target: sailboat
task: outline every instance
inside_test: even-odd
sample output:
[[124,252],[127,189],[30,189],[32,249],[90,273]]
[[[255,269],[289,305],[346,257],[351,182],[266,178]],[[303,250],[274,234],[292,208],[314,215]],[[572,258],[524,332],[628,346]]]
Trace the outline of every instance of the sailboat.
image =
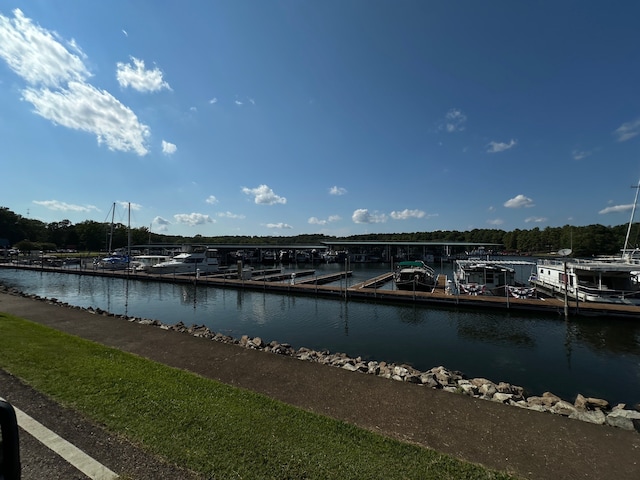
[[128,219],[128,246],[126,255],[121,253],[112,252],[112,243],[114,226],[114,222],[116,203],[114,202],[111,209],[111,214],[112,212],[108,248],[109,256],[102,258],[96,262],[96,267],[107,270],[124,270],[129,268],[130,264],[130,248],[131,242],[130,219],[130,202],[128,205],[129,218]]

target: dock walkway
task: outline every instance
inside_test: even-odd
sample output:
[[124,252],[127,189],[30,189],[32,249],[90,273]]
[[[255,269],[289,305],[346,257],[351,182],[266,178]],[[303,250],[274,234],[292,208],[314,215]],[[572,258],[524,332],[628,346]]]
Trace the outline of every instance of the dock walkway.
[[[393,271],[348,287],[342,285],[323,285],[313,279],[301,282],[300,277],[311,276],[316,270],[297,271],[294,282],[284,280],[291,279],[291,273],[279,273],[254,277],[250,279],[227,278],[216,275],[156,275],[145,273],[120,271],[85,269],[74,269],[28,265],[0,264],[0,268],[20,269],[70,274],[123,278],[134,280],[189,284],[193,285],[266,291],[272,293],[321,296],[329,298],[340,298],[354,300],[383,302],[393,304],[407,304],[461,308],[478,310],[483,309],[537,312],[560,315],[577,316],[602,316],[640,319],[640,306],[600,303],[570,302],[565,306],[564,301],[556,298],[538,298],[522,299],[505,296],[476,296],[452,294],[446,290],[446,276],[439,275],[436,288],[431,292],[397,290],[379,287],[392,279]],[[340,272],[341,276],[350,272]]]

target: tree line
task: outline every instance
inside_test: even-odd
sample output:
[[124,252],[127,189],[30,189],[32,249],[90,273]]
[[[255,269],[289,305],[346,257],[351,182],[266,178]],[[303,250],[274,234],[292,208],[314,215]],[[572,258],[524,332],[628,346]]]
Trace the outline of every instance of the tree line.
[[[354,235],[346,237],[335,237],[318,234],[306,234],[289,237],[275,236],[217,236],[207,237],[200,235],[189,237],[153,233],[146,227],[129,228],[121,223],[115,223],[112,228],[111,223],[88,220],[75,224],[67,220],[48,223],[24,217],[0,206],[0,246],[17,248],[23,251],[42,250],[50,251],[70,249],[81,251],[106,251],[109,245],[114,249],[127,247],[131,235],[131,245],[154,244],[186,244],[190,243],[256,245],[309,245],[334,240],[342,241],[419,242],[459,242],[483,244],[500,244],[499,250],[516,253],[549,253],[565,248],[571,248],[575,257],[586,257],[596,255],[613,255],[619,253],[624,244],[629,224],[606,226],[601,225],[549,227],[542,229],[537,227],[527,230],[474,229],[469,231],[442,231]],[[629,243],[630,248],[638,247],[639,223],[633,223]]]

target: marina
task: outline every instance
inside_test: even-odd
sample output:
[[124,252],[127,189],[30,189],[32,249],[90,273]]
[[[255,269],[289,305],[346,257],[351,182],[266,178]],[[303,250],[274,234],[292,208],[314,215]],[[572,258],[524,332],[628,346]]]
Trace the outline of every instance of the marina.
[[[452,278],[452,270],[438,271],[438,284],[433,292],[395,290],[389,266],[358,264],[347,270],[341,264],[324,264],[312,269],[255,268],[251,280],[244,280],[231,272],[197,276],[167,274],[161,276],[119,271],[89,271],[78,275],[79,265],[64,271],[34,266],[5,266],[0,269],[0,283],[27,293],[86,308],[100,309],[124,316],[155,319],[168,324],[205,325],[213,331],[239,338],[244,335],[288,343],[296,348],[305,347],[320,351],[343,352],[353,357],[411,365],[424,371],[440,364],[468,375],[521,385],[534,395],[548,391],[572,401],[577,394],[632,404],[640,401],[640,323],[629,318],[638,315],[638,307],[618,305],[590,306],[593,316],[586,316],[580,303],[580,315],[563,316],[563,301],[556,299],[519,299],[497,296],[452,295],[446,292],[446,278]],[[631,309],[626,317],[618,315],[625,309]],[[278,275],[278,279],[267,280],[269,274]]]
[[[411,289],[411,282],[398,288],[391,281],[398,278],[398,271],[382,272],[377,276],[349,285],[345,282],[354,272],[341,269],[341,264],[333,264],[332,272],[318,275],[316,269],[276,268],[256,269],[239,264],[239,268],[215,268],[214,273],[201,273],[194,263],[190,272],[183,269],[171,272],[163,267],[158,274],[155,269],[170,262],[160,263],[148,270],[127,269],[85,268],[81,263],[72,268],[40,265],[0,264],[0,268],[11,268],[71,275],[109,277],[144,281],[263,291],[279,294],[342,298],[358,301],[375,301],[393,304],[431,305],[447,307],[535,312],[568,316],[616,317],[640,320],[640,305],[632,303],[586,301],[582,299],[558,298],[551,295],[543,297],[514,294],[512,289],[507,289],[506,276],[515,282],[515,270],[507,265],[531,267],[536,265],[529,261],[513,260],[486,262],[482,271],[484,283],[468,283],[461,287],[459,271],[438,274],[430,267],[434,280],[429,289],[418,283]],[[487,265],[498,266],[500,270],[499,274],[490,273],[492,280],[490,289],[483,288],[484,295],[470,288],[485,287],[487,282]],[[469,261],[457,261],[462,265],[469,265]],[[524,280],[520,280],[518,288],[523,288]],[[500,294],[494,293],[501,288]]]

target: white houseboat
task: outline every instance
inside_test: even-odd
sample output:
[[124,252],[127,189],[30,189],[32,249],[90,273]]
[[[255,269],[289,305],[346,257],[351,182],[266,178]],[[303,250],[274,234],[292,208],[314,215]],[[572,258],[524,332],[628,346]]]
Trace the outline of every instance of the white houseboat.
[[454,285],[457,293],[471,295],[485,295],[504,296],[509,295],[519,298],[528,298],[535,295],[535,288],[517,281],[515,266],[531,268],[536,264],[532,262],[520,261],[485,261],[477,259],[460,260],[455,261],[454,280]]
[[539,291],[562,298],[566,295],[568,299],[576,301],[640,305],[640,286],[638,279],[639,264],[630,259],[619,258],[611,260],[599,259],[594,260],[563,258],[559,259],[547,259],[539,260],[536,270],[536,274],[532,281]]

